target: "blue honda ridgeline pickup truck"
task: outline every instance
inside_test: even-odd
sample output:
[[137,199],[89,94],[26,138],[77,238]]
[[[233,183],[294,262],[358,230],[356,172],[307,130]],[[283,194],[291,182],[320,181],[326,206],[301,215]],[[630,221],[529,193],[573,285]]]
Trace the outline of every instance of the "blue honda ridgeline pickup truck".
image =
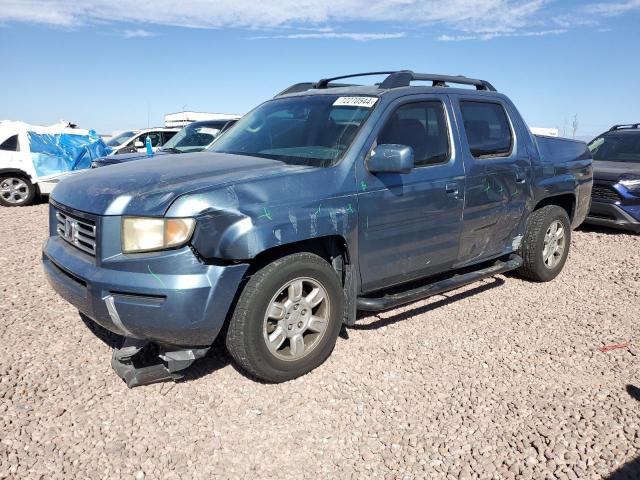
[[342,325],[354,325],[357,310],[381,312],[512,269],[533,281],[550,281],[560,273],[568,255],[572,229],[583,221],[589,208],[592,183],[592,157],[584,142],[533,136],[511,101],[483,80],[400,71],[375,73],[387,77],[374,86],[336,84],[336,80],[372,74],[360,74],[295,85],[249,113],[206,152],[172,156],[86,171],[61,182],[51,194],[50,235],[43,252],[43,266],[54,289],[85,316],[107,329],[125,337],[123,345],[113,351],[112,365],[129,387],[172,378],[206,353],[219,335],[237,364],[265,382],[283,382],[302,375],[322,364],[331,353]]

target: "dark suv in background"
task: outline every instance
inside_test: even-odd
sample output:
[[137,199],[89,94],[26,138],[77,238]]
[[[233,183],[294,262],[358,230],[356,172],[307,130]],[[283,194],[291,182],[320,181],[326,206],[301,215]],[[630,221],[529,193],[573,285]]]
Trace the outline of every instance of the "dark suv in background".
[[598,136],[588,145],[593,155],[594,181],[592,192],[592,205],[586,221],[592,224],[615,227],[640,233],[640,123],[626,125],[615,125],[608,131]]

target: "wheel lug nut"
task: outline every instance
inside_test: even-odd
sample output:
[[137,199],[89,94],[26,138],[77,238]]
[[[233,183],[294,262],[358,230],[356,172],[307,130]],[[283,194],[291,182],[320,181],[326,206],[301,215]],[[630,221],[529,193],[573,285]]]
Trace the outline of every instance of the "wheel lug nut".
[[292,330],[293,325],[292,327],[292,325],[288,325],[288,330]]
[[293,306],[293,309],[296,310],[298,309],[298,305],[297,304]]
[[301,322],[298,323],[298,328],[302,328],[303,323]]

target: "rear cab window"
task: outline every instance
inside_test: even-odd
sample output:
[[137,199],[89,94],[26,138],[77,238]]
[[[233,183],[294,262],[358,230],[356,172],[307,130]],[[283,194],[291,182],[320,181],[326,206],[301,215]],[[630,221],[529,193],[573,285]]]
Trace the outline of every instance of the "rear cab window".
[[496,157],[510,157],[513,147],[513,133],[505,109],[500,103],[485,101],[459,101],[465,131],[470,151],[473,157],[478,159]]

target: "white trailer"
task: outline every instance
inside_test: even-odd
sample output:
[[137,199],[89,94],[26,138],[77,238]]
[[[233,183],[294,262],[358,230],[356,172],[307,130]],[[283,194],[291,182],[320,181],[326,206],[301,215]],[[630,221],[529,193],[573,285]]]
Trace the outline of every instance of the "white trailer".
[[188,111],[173,113],[164,115],[165,127],[183,127],[193,122],[200,121],[210,120],[214,121],[237,120],[242,116],[233,114],[212,113]]

